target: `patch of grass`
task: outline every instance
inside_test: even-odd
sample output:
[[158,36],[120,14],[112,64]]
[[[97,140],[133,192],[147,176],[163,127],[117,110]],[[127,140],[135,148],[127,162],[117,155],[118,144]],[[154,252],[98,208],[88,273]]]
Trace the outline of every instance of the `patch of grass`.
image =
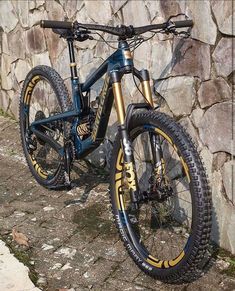
[[16,120],[14,116],[13,116],[7,112],[6,112],[2,109],[0,107],[0,116],[1,116],[15,120]]
[[234,278],[235,276],[235,255],[233,255],[229,252],[228,251],[221,248],[219,248],[218,252],[218,256],[222,258],[224,260],[230,264],[228,268],[220,272],[223,274],[225,274]]

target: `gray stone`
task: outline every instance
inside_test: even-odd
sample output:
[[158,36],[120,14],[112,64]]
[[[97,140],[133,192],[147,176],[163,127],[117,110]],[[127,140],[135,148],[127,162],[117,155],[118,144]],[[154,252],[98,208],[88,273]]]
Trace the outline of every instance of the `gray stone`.
[[[144,1],[139,1],[137,6],[135,1],[128,1],[128,2],[124,7],[122,10],[123,14],[123,18],[125,25],[141,26],[150,23],[150,21],[146,7],[144,4]],[[132,11],[132,13],[129,12]]]
[[202,117],[204,113],[204,112],[201,108],[197,107],[197,108],[193,110],[191,116],[190,116],[194,125],[197,127],[199,127],[200,122],[201,124]]
[[[32,11],[30,11],[29,18],[29,27],[32,27],[33,26],[41,20],[46,19],[48,19],[47,11],[42,7],[38,8],[40,9],[35,9]],[[53,1],[48,1],[51,2]]]
[[114,14],[118,12],[120,9],[124,7],[124,5],[129,1],[127,0],[120,0],[118,1],[114,0],[109,1],[111,2],[111,7]]
[[58,20],[63,21],[64,19],[65,13],[62,6],[57,2],[55,1],[46,1],[46,9],[48,13],[48,19],[54,20]]
[[46,49],[46,45],[45,38],[43,32],[43,30],[39,27],[32,27],[31,29],[27,31],[26,36],[26,43],[27,51],[29,54],[40,53],[45,51]]
[[16,64],[15,70],[14,71],[16,78],[18,82],[19,83],[24,80],[27,74],[30,70],[31,68],[28,62],[23,60],[18,60]]
[[6,33],[2,33],[2,52],[6,54],[9,54],[9,49],[7,35]]
[[19,25],[11,32],[9,33],[7,39],[8,39],[9,53],[10,54],[15,57],[15,59],[19,58],[24,59],[26,54],[25,37],[25,33]]
[[163,14],[161,7],[161,2],[159,1],[145,0],[144,2],[150,16],[150,20],[153,21],[154,19],[154,23],[161,23],[165,21],[165,16]]
[[1,87],[6,90],[8,90],[12,89],[12,81],[10,71],[11,73],[11,65],[14,60],[12,57],[3,53],[1,57]]
[[68,51],[69,50],[65,49],[64,50],[57,59],[55,63],[54,62],[54,67],[56,71],[60,74],[63,79],[68,78],[70,75],[70,69],[69,64],[70,64]]
[[32,282],[29,277],[29,269],[23,263],[18,261],[16,258],[10,251],[3,241],[0,241],[1,264],[0,272],[1,280],[1,289],[4,290],[23,290],[40,291],[40,289],[35,287],[35,286]]
[[234,227],[235,219],[235,215],[234,206],[227,202],[226,198],[222,194],[222,177],[220,172],[215,171],[212,176],[211,184],[212,186],[213,212],[212,219],[213,217],[212,224],[212,240],[214,241],[222,247],[228,250],[234,254],[235,252],[235,248],[234,244],[235,238],[235,231]]
[[213,166],[212,168],[213,162],[213,156],[212,154],[207,147],[204,146],[201,151],[200,154],[202,161],[203,161],[206,172],[208,175],[209,181],[213,180],[212,179],[212,172]]
[[[181,1],[173,0],[164,1],[166,0],[160,0],[160,7],[166,21],[170,16],[174,15],[178,15],[176,14],[182,13],[181,6],[180,8],[179,2]],[[154,5],[157,6],[159,5]],[[154,0],[153,2],[155,2]]]
[[174,41],[173,46],[172,75],[186,75],[198,77],[203,80],[209,79],[210,75],[210,69],[211,65],[210,60],[210,46],[194,40],[190,39],[181,39],[175,38]]
[[157,92],[165,99],[174,115],[178,116],[181,115],[187,115],[191,113],[192,108],[195,98],[194,78],[190,77],[174,77],[176,78],[171,78],[158,82],[155,86]]
[[204,108],[212,105],[219,102],[231,99],[232,95],[232,91],[230,87],[226,81],[222,78],[218,78],[216,79],[210,80],[202,83],[198,92],[198,97],[201,107]]
[[184,127],[191,137],[193,141],[196,145],[197,147],[199,144],[199,139],[198,134],[195,128],[189,118],[190,117],[185,117],[180,120],[180,124]]
[[21,26],[27,28],[25,27],[29,27],[29,14],[30,16],[29,10],[31,9],[30,6],[31,3],[34,3],[34,1],[12,1],[13,4],[15,8],[16,13],[20,22]]
[[192,37],[208,44],[214,45],[216,40],[217,32],[217,28],[212,18],[211,12],[210,1],[206,0],[207,1],[179,1],[180,6],[182,11],[192,19],[193,19],[194,23],[193,30],[192,28],[191,35]]
[[60,36],[56,34],[50,29],[46,29],[48,30],[45,30],[45,35],[47,47],[52,64],[54,65],[56,61],[64,49],[67,47],[65,41],[58,37]]
[[18,20],[15,14],[13,5],[12,5],[10,1],[0,1],[0,12],[1,10],[0,17],[0,27],[2,27],[5,32],[8,32],[13,30],[16,26],[18,22]]
[[[151,59],[152,77],[155,79],[159,79],[167,77],[171,73],[172,65],[172,46],[171,41],[153,41],[151,45],[152,51]],[[143,57],[146,57],[145,53],[144,55],[143,53]]]
[[7,91],[1,90],[0,93],[1,93],[0,96],[0,108],[4,110],[5,112],[9,112],[8,111],[11,101],[8,94],[7,95]]
[[45,3],[45,0],[36,0],[36,8],[40,7],[41,6]]
[[[88,11],[86,10],[86,6],[83,7],[83,8],[78,11],[75,18],[80,22],[83,23],[91,23],[93,22],[89,16],[88,15]],[[86,48],[92,49],[96,46],[97,42],[98,41],[92,40],[88,40],[90,41],[79,42],[75,42],[75,46],[80,49],[88,49]],[[107,2],[106,0],[105,3]],[[90,2],[89,0],[88,2]]]
[[213,157],[213,172],[214,170],[219,171],[227,160],[228,158],[228,154],[227,154],[224,152],[217,152],[219,153],[215,153]]
[[100,1],[89,0],[85,0],[85,6],[87,13],[88,16],[95,22],[101,24],[107,24],[112,18],[111,12],[112,14],[110,3],[109,1],[104,1],[100,2]]
[[235,178],[235,162],[234,160],[230,160],[223,165],[222,170],[222,174],[223,184],[225,188],[226,194],[229,200],[234,204],[235,204],[235,182],[234,184]]
[[232,16],[233,16],[235,12],[234,7],[231,0],[219,0],[221,1],[216,0],[212,0],[211,3],[212,10],[215,16],[217,24],[220,31],[221,32],[225,34],[232,35],[235,30],[234,31],[234,26],[232,29]]
[[69,19],[73,18],[76,12],[80,9],[83,4],[83,1],[81,0],[73,1],[75,0],[67,0],[66,2],[65,0],[64,6],[64,10],[66,14]]
[[[235,62],[235,58],[233,54],[232,53],[232,41],[235,41],[231,38],[222,38],[217,45],[213,53],[212,58],[213,58],[216,71],[219,76],[227,77],[234,69],[232,66],[233,65],[231,64]],[[232,59],[233,57],[233,61],[232,63]]]
[[152,60],[151,55],[151,46],[149,42],[146,42],[144,43],[134,51],[134,62],[137,68],[140,69],[146,68],[146,69],[150,70]]
[[38,65],[44,65],[51,66],[51,64],[48,51],[47,52],[39,54],[33,54],[32,57],[32,61],[33,67],[37,66]]
[[[213,153],[220,151],[224,151],[235,155],[235,148],[232,148],[232,105],[231,102],[224,102],[220,103],[214,105],[206,111],[202,118],[202,120],[199,126],[199,131],[200,137],[204,144],[208,146],[210,151]],[[233,114],[235,114],[234,110]]]

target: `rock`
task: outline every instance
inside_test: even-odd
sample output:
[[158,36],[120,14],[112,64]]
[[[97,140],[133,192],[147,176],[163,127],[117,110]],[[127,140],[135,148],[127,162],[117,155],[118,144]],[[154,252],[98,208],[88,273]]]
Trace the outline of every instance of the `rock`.
[[220,259],[218,260],[216,260],[216,265],[220,270],[224,270],[228,269],[228,268],[230,265],[230,263],[224,260]]
[[[232,67],[232,63],[234,63],[235,63],[235,58],[233,54],[232,53],[232,41],[235,41],[231,39],[233,38],[222,38],[217,45],[212,55],[212,57],[214,61],[215,68],[218,76],[228,77],[227,76],[231,75],[229,74],[235,69]],[[233,62],[232,62],[232,58],[233,58]]]
[[45,3],[45,0],[36,0],[36,8],[40,7],[41,6]]
[[118,12],[121,8],[124,9],[124,5],[129,1],[127,0],[120,0],[118,1],[114,0],[109,1],[111,2],[111,7],[114,14]]
[[32,27],[31,29],[26,32],[26,42],[27,52],[30,54],[37,54],[45,51],[46,49],[46,44],[44,36],[43,31],[40,27]]
[[213,163],[213,171],[216,170],[214,171],[219,171],[227,160],[227,158],[228,158],[226,153],[224,152],[219,152],[214,154]]
[[28,62],[27,61],[19,60],[18,60],[16,64],[15,71],[14,71],[16,78],[18,82],[19,83],[24,80],[26,76],[30,70],[31,68]]
[[65,13],[62,6],[57,2],[55,1],[46,1],[46,9],[48,13],[48,19],[52,20],[56,20],[63,21],[65,16]]
[[33,67],[37,66],[38,65],[44,65],[51,66],[51,64],[48,51],[47,52],[39,54],[33,54],[32,57],[32,61]]
[[175,78],[171,78],[158,82],[155,86],[156,91],[165,99],[174,115],[178,116],[181,115],[187,115],[191,113],[192,108],[195,98],[194,78],[190,77],[173,77]]
[[211,65],[210,60],[210,46],[194,40],[190,39],[181,39],[175,38],[173,44],[173,57],[172,64],[173,68],[172,71],[172,75],[185,75],[198,77],[203,80],[206,80],[210,78],[210,69]]
[[186,130],[191,137],[193,141],[196,145],[197,147],[199,144],[199,139],[198,134],[196,130],[192,124],[192,123],[189,118],[190,117],[185,117],[180,120],[180,123]]
[[[167,20],[170,16],[180,14],[178,13],[182,13],[181,6],[180,8],[179,2],[181,1],[173,0],[164,1],[166,0],[160,0],[160,7],[164,16],[164,19]],[[157,4],[156,6],[158,6]]]
[[7,91],[1,90],[0,93],[0,108],[4,110],[6,112],[8,112],[9,107],[11,103],[11,99],[10,99],[8,94]]
[[154,19],[154,23],[161,23],[165,21],[165,17],[162,11],[161,4],[162,6],[162,2],[158,1],[146,0],[144,2],[150,16],[150,20],[153,21]]
[[[172,46],[170,41],[153,41],[151,45],[152,50],[151,61],[152,75],[151,77],[155,79],[159,79],[167,77],[171,73],[172,65]],[[142,54],[143,57],[146,57],[146,54]]]
[[83,1],[81,0],[76,1],[72,0],[67,0],[66,2],[65,0],[64,6],[64,10],[66,14],[69,19],[73,18],[75,14],[78,11],[76,10],[80,10],[80,9],[83,4]]
[[0,272],[1,282],[1,289],[4,290],[25,290],[40,291],[40,289],[35,287],[29,277],[29,269],[23,263],[18,261],[15,257],[9,250],[7,246],[6,246],[4,242],[0,241],[1,264]]
[[[83,8],[78,11],[75,18],[81,23],[91,23],[93,22],[89,16],[88,15],[88,11],[86,10],[86,6],[83,7]],[[80,49],[88,49],[86,48],[92,49],[96,46],[97,42],[96,40],[87,40],[89,41],[79,42],[75,42],[75,47],[79,48]],[[105,46],[103,42],[103,44],[103,49]],[[106,0],[105,3],[107,2]],[[88,2],[90,2],[89,0]]]
[[10,54],[15,57],[15,59],[19,58],[24,59],[26,54],[25,43],[25,33],[19,25],[12,31],[13,32],[8,33],[7,40],[8,38],[9,54]]
[[222,174],[223,184],[225,188],[226,194],[229,200],[234,204],[235,204],[235,183],[232,182],[235,181],[235,161],[233,160],[232,160],[225,163],[224,164],[222,168]]
[[101,1],[103,2],[91,0],[85,0],[85,8],[87,12],[87,15],[95,22],[101,24],[106,24],[111,20],[112,16],[111,14],[112,14],[110,3],[109,1]]
[[234,14],[235,12],[233,4],[232,6],[232,1],[224,0],[216,1],[218,0],[212,0],[211,3],[212,10],[216,19],[217,24],[220,31],[221,32],[224,34],[232,35],[234,30],[234,27],[232,30],[232,17]]
[[[150,21],[146,7],[144,4],[144,1],[139,1],[137,6],[135,1],[128,1],[128,3],[126,4],[122,10],[123,16],[123,18],[125,25],[129,25],[138,26],[146,25],[150,23]],[[132,13],[129,12],[133,11],[132,12]]]
[[2,33],[2,52],[6,54],[9,54],[9,49],[7,35],[6,33]]
[[12,89],[12,81],[10,73],[11,71],[11,65],[14,60],[12,57],[3,53],[1,57],[1,87],[6,90],[8,90]]
[[30,16],[29,10],[31,9],[30,6],[31,3],[35,3],[32,1],[12,1],[13,4],[15,8],[16,13],[20,22],[21,26],[27,28],[25,27],[29,27],[29,14]]
[[[43,7],[38,8],[40,9],[34,9],[34,10],[29,12],[29,27],[30,27],[34,26],[37,22],[43,19],[48,19],[47,11],[43,9],[45,8]],[[51,2],[50,0],[49,2]]]
[[144,68],[150,70],[151,62],[152,62],[151,53],[151,46],[149,42],[145,42],[139,47],[135,50],[134,55],[134,62],[136,66],[138,69],[142,69]]
[[[46,42],[49,53],[50,58],[53,65],[54,65],[56,61],[64,49],[67,47],[65,42],[59,37],[60,36],[56,34],[50,29],[46,29],[45,32]],[[69,52],[67,49],[67,53],[69,54]]]
[[200,154],[202,161],[204,164],[206,172],[208,175],[209,181],[213,180],[212,179],[212,172],[213,156],[212,154],[207,147],[204,146],[201,151]]
[[219,102],[231,99],[232,97],[232,91],[230,87],[226,81],[222,78],[218,78],[216,79],[210,80],[202,83],[198,92],[198,97],[201,107],[204,108],[212,105]]
[[193,19],[194,23],[193,30],[192,28],[191,34],[192,38],[194,38],[211,45],[214,45],[216,40],[217,32],[217,28],[212,18],[211,12],[210,1],[179,1],[180,6],[182,11],[187,15],[188,15],[190,19]]
[[[220,151],[229,152],[227,153],[235,154],[235,148],[232,148],[231,141],[232,133],[232,106],[231,102],[224,102],[222,103],[216,104],[209,108],[205,113],[202,118],[202,120],[199,126],[199,133],[200,137],[204,144],[208,146],[210,151],[213,153]],[[234,110],[233,114],[235,114]]]
[[54,69],[60,74],[63,79],[70,77],[70,65],[69,67],[70,62],[69,57],[69,53],[67,49],[64,49],[64,50],[56,60],[56,62],[54,64]]
[[0,12],[1,10],[0,17],[0,27],[2,27],[3,31],[8,32],[12,31],[16,26],[18,22],[18,20],[15,14],[13,4],[12,6],[11,1],[0,1]]
[[202,117],[204,113],[204,111],[200,108],[199,107],[195,109],[192,112],[191,117],[193,124],[197,127],[199,127],[199,125],[201,121]]

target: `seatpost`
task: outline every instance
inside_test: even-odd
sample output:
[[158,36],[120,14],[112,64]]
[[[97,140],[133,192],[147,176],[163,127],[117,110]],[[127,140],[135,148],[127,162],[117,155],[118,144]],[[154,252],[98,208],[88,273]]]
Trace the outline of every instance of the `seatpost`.
[[77,73],[77,69],[74,52],[73,39],[71,38],[67,38],[68,46],[69,48],[70,64],[71,77],[73,100],[74,109],[79,113],[82,111],[83,101],[82,102],[81,90],[79,81]]
[[77,69],[75,59],[74,51],[73,40],[69,38],[70,39],[67,39],[69,49],[70,63],[71,79],[76,79],[78,78],[77,73]]

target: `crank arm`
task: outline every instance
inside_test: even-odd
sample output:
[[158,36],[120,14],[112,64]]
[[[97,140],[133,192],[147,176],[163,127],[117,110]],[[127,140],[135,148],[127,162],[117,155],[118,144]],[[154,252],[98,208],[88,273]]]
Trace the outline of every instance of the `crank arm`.
[[54,139],[38,130],[33,127],[30,128],[31,132],[32,132],[39,138],[50,145],[62,158],[64,155],[64,149],[59,143],[54,140]]

